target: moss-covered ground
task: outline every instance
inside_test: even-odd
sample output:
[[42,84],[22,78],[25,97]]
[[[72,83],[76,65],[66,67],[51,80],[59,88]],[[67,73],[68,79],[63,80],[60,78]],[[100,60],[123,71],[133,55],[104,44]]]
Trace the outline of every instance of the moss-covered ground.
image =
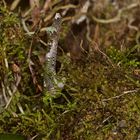
[[[40,42],[40,40],[48,42],[44,38],[45,35],[37,32],[34,36],[29,36],[23,29],[20,16],[16,11],[16,13],[9,11],[7,7],[1,6],[0,9],[0,90],[0,133],[20,134],[30,139],[39,140],[138,140],[140,137],[140,39],[140,31],[133,28],[129,28],[126,16],[133,19],[133,27],[140,28],[139,23],[138,11],[140,12],[139,8],[130,9],[133,11],[125,11],[124,20],[118,22],[105,24],[91,20],[88,25],[84,23],[81,25],[83,31],[79,33],[78,26],[76,29],[66,21],[62,24],[62,30],[60,34],[60,40],[59,45],[63,47],[59,50],[58,57],[57,75],[61,78],[65,78],[66,82],[64,88],[57,98],[43,92],[43,64],[41,60],[43,54],[47,49]],[[65,50],[66,47],[77,47],[77,43],[80,39],[84,41],[85,37],[85,31],[83,30],[89,27],[91,31],[91,37],[96,43],[92,44],[90,41],[84,44],[89,44],[89,49],[79,54],[80,50],[74,49],[75,53],[72,49]],[[107,7],[109,8],[102,7],[101,12],[94,15],[100,18],[114,16],[115,10],[112,15],[109,11],[113,7]],[[75,39],[70,35],[70,31],[74,31]],[[95,12],[94,10],[89,10],[89,20],[91,14]],[[125,6],[126,3],[121,2],[120,6]],[[56,7],[63,5],[60,1]],[[48,24],[52,23],[50,18],[49,22]],[[67,6],[70,2],[66,2]],[[99,9],[94,9],[98,12]]]

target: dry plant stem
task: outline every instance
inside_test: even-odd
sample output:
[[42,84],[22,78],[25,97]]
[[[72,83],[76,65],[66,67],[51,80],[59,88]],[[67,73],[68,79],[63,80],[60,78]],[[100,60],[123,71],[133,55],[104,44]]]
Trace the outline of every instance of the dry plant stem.
[[49,8],[50,4],[52,0],[46,0],[44,5],[43,10],[45,13]]
[[20,2],[22,0],[14,0],[12,4],[11,5],[10,10],[15,10]]
[[[1,85],[2,83],[3,94],[4,100],[5,98],[6,105],[4,109],[7,109],[11,102],[13,97],[17,91],[18,89],[17,88],[20,82],[21,78],[22,77],[18,75],[16,76],[18,76],[17,79],[16,83],[17,84],[13,85],[13,87],[12,91],[8,85],[4,86],[4,84],[2,81]],[[6,53],[5,56],[4,60],[5,64],[5,66],[8,70],[9,68],[8,61],[6,57]],[[23,112],[22,106],[17,105],[19,109],[21,112],[22,114]],[[9,100],[6,96],[6,91],[7,91],[10,97]],[[7,79],[6,80],[7,82]]]
[[23,13],[22,17],[27,19],[26,20],[29,18],[30,17],[28,17],[33,9],[34,8],[32,8],[28,9],[25,13]]
[[37,139],[35,138],[38,137],[39,134],[37,134],[30,139],[31,140]]
[[134,90],[124,91],[123,93],[117,96],[112,97],[107,99],[103,99],[102,102],[104,102],[109,101],[113,99],[117,99],[123,96],[128,94],[132,94],[138,92],[140,89],[136,89]]
[[67,5],[54,8],[50,14],[46,17],[45,16],[44,22],[46,22],[50,20],[55,14],[56,12],[57,14],[57,11],[65,9],[71,9],[69,8],[73,9],[77,8],[77,6],[70,4]]
[[73,23],[79,24],[86,20],[87,18],[87,16],[88,10],[91,4],[89,0],[87,0],[83,5],[77,12],[75,16],[73,17],[72,22]]
[[92,17],[93,20],[99,23],[106,24],[117,22],[121,20],[121,17],[124,11],[130,10],[139,6],[139,3],[134,3],[129,5],[125,8],[123,8],[119,10],[117,15],[113,18],[105,20],[106,19],[98,19],[97,17],[93,16]]
[[[52,19],[53,16],[55,15],[55,13],[57,13],[57,11],[59,11],[59,10],[63,10],[63,9],[76,9],[78,7],[74,5],[71,4],[65,5],[64,6],[56,7],[53,10],[51,10],[51,13],[46,16],[45,15],[44,22],[46,22],[49,21],[50,19]],[[32,10],[34,9],[33,7],[30,7],[30,9],[28,10],[23,14],[23,16],[21,17],[26,18],[26,21],[29,17],[26,17],[30,15]],[[44,8],[47,8],[47,7],[45,7],[45,5],[44,5]],[[50,4],[51,2],[47,3]],[[43,9],[44,12],[44,9]],[[45,10],[46,11],[46,9]],[[45,3],[46,4],[46,3]],[[53,6],[53,5],[52,5]]]
[[[4,54],[5,57],[4,58],[5,66],[8,70],[9,68],[9,67],[6,55],[5,53]],[[7,52],[6,51],[6,48],[4,48],[4,52]]]
[[96,129],[95,128],[96,131],[103,127],[105,123],[111,119],[112,117],[112,115],[109,116],[103,120],[101,124],[100,123]]
[[[4,109],[7,109],[10,104],[12,100],[13,96],[11,96],[6,105]],[[24,113],[22,106],[19,104],[17,104],[19,110],[23,115]]]
[[37,6],[38,8],[40,4],[39,5],[39,0],[29,0],[30,4],[30,8],[33,8]]
[[92,19],[97,22],[99,23],[106,24],[117,22],[120,20],[121,16],[122,10],[119,10],[117,16],[111,19],[106,19],[108,20],[103,19],[99,19],[94,16],[92,16]]
[[39,42],[45,46],[47,47],[48,46],[47,43],[40,39],[39,38]]
[[[30,1],[30,9],[29,9],[24,13],[22,17],[24,17],[24,18],[30,15],[31,11],[33,10],[35,6],[39,7],[39,1],[31,0]],[[43,8],[43,12],[47,11],[49,7],[49,5],[51,1],[52,0],[46,0],[46,1]]]
[[19,111],[23,114],[25,114],[23,109],[20,103],[17,104]]
[[23,28],[27,35],[31,36],[36,32],[30,32],[27,27],[24,19],[21,20],[21,21]]
[[16,84],[14,85],[13,86],[13,93],[9,87],[7,87],[7,90],[10,96],[10,98],[7,103],[5,107],[5,109],[8,107],[14,95],[14,93],[16,93],[18,89],[17,88],[21,80],[21,76],[17,74],[16,80]]
[[3,82],[1,82],[2,89],[2,93],[5,101],[7,103],[8,102],[8,98],[7,98],[5,89],[6,89]]
[[12,96],[13,94],[11,90],[7,85],[6,88],[9,94],[9,96]]
[[[17,91],[18,89],[17,88],[21,80],[21,76],[19,76],[17,81],[16,82],[16,83],[13,87],[13,93],[9,87],[7,87],[7,89],[9,92],[10,98],[7,103],[5,107],[6,110],[10,104],[10,102],[11,102],[14,95]],[[19,107],[19,106],[18,105],[18,107]],[[21,108],[21,107],[20,106],[20,108]]]
[[[9,85],[5,86],[5,82],[7,82],[7,77],[5,75],[4,82],[1,83],[3,92],[3,96],[5,100],[6,104],[8,101],[8,99],[6,95],[6,90],[7,92],[6,87],[9,87],[7,86]],[[4,57],[5,68],[8,70],[9,68],[8,61],[7,60],[6,53],[4,53]],[[4,52],[6,51],[6,48],[4,48]],[[8,94],[11,95],[11,94],[12,93]],[[9,93],[9,92],[8,91],[8,93]]]
[[1,1],[3,2],[5,9],[7,5],[5,1],[5,0],[3,0]]
[[70,16],[67,17],[65,17],[62,19],[62,23],[68,21],[70,21],[74,18]]
[[128,21],[128,26],[129,28],[138,32],[139,30],[137,26],[132,25],[132,23],[134,20],[135,19],[130,19],[129,23]]

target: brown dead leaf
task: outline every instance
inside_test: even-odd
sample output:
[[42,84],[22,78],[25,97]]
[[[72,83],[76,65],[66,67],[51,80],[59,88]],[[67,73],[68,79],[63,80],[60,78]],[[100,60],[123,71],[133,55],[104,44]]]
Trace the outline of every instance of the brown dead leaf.
[[18,65],[14,63],[13,65],[12,63],[12,68],[13,72],[18,73],[20,73],[20,69]]

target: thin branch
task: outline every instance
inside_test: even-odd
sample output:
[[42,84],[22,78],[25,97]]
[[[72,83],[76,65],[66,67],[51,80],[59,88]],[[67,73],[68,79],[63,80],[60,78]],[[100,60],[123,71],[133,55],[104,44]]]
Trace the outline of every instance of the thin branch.
[[54,21],[52,27],[49,27],[53,30],[51,35],[50,38],[51,38],[50,41],[50,50],[47,54],[46,52],[46,62],[44,68],[45,72],[44,70],[44,84],[45,90],[49,91],[53,93],[55,93],[56,87],[56,86],[59,87],[59,84],[56,77],[56,69],[55,71],[56,63],[57,51],[58,45],[59,35],[61,24],[61,17],[59,13],[56,13]]
[[124,91],[123,93],[117,96],[111,97],[107,99],[103,99],[102,102],[111,101],[109,100],[121,98],[123,96],[128,94],[132,94],[138,92],[140,89],[136,89],[134,90]]

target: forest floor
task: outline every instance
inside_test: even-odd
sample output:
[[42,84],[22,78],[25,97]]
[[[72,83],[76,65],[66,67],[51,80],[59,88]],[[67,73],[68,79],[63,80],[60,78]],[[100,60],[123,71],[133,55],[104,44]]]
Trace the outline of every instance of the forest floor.
[[[22,1],[18,4],[2,0],[0,8],[0,97],[0,140],[4,134],[9,135],[11,139],[13,134],[19,134],[31,140],[140,140],[140,15],[140,4],[139,0],[120,0],[116,1],[102,0],[95,1],[65,0],[63,2],[59,0],[54,0],[42,3],[39,8],[30,3]],[[58,53],[56,67],[56,75],[61,79],[65,79],[64,89],[57,96],[53,96],[43,91],[43,79],[45,55],[49,49],[49,36],[47,32],[43,32],[46,27],[51,27],[56,12],[62,14],[62,24],[60,34]],[[41,15],[44,11],[40,11],[40,7],[45,10],[46,15]],[[16,140],[15,135],[13,139]]]

